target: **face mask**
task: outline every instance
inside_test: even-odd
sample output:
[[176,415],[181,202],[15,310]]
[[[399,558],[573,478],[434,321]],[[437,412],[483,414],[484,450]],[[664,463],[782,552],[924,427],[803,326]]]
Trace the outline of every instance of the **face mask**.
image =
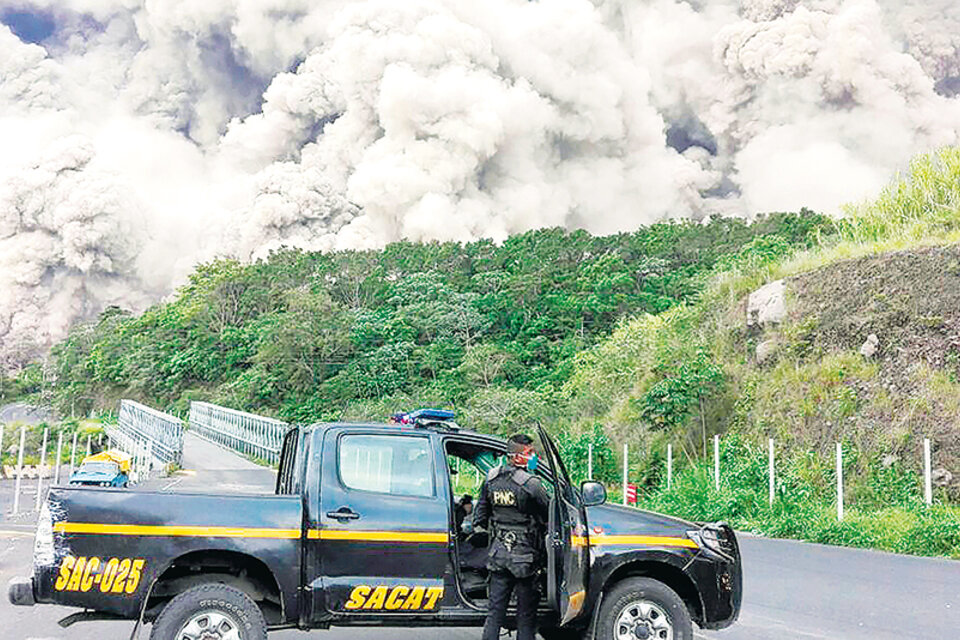
[[532,473],[536,471],[538,464],[538,458],[537,454],[533,454],[529,459],[527,463],[527,470]]

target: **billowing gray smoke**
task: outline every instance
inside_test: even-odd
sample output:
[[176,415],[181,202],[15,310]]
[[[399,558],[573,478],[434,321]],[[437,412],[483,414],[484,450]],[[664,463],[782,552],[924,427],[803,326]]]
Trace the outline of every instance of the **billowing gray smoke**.
[[960,4],[947,0],[903,2],[891,0],[404,0],[0,0],[0,256],[0,356],[10,365],[36,353],[74,323],[116,303],[136,310],[172,289],[197,262],[223,253],[250,259],[284,244],[320,250],[378,246],[398,238],[469,240],[559,224],[607,234],[662,218],[751,213],[807,206],[836,213],[843,202],[869,197],[917,152],[957,142],[960,113]]

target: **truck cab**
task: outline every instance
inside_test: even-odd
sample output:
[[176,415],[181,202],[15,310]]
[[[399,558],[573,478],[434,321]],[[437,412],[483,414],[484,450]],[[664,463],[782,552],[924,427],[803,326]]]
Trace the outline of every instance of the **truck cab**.
[[[8,591],[13,604],[51,603],[86,608],[84,619],[123,618],[153,621],[152,640],[220,637],[206,632],[215,624],[237,631],[241,640],[262,640],[269,629],[344,626],[481,626],[486,616],[485,536],[481,532],[466,536],[459,525],[456,508],[464,488],[474,491],[508,449],[504,439],[462,430],[445,421],[417,421],[412,424],[323,424],[290,429],[284,440],[274,496],[230,496],[228,500],[204,494],[171,494],[57,487],[51,491],[47,522],[41,520],[33,577],[13,580]],[[739,614],[741,587],[740,558],[735,536],[725,524],[698,525],[636,509],[605,504],[605,488],[594,481],[574,487],[550,435],[539,430],[542,463],[536,471],[552,500],[545,542],[547,561],[541,576],[540,630],[545,637],[578,637],[590,631],[598,638],[692,638],[692,625],[719,629],[733,623]],[[105,566],[135,556],[137,583],[103,590]],[[211,615],[210,602],[226,603]]]
[[[508,447],[503,439],[449,427],[445,422],[427,426],[335,425],[289,433],[284,443],[277,492],[303,490],[308,514],[304,568],[309,580],[302,624],[308,625],[481,625],[486,615],[486,536],[481,532],[466,537],[459,527],[456,515],[461,479],[470,477],[476,490],[491,468],[500,463]],[[544,460],[537,472],[552,501],[546,542],[547,564],[542,574],[540,624],[542,630],[586,629],[603,593],[622,580],[646,576],[677,592],[692,620],[703,627],[718,628],[731,624],[738,614],[741,588],[739,553],[733,532],[724,525],[703,527],[657,514],[605,504],[605,488],[593,481],[574,486],[552,439],[540,429],[540,449]],[[300,477],[321,479],[311,486],[297,487],[289,482]],[[302,451],[322,451],[320,456],[303,455]]]

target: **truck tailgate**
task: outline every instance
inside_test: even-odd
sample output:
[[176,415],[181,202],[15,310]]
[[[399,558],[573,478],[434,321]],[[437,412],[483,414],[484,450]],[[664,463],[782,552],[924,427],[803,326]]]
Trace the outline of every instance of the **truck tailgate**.
[[48,501],[53,531],[53,552],[35,554],[34,589],[37,601],[89,608],[136,618],[153,583],[178,559],[189,553],[209,551],[243,554],[259,560],[270,570],[280,589],[286,611],[295,612],[300,576],[302,507],[299,495],[268,496],[146,492],[90,488],[58,487],[50,490]]

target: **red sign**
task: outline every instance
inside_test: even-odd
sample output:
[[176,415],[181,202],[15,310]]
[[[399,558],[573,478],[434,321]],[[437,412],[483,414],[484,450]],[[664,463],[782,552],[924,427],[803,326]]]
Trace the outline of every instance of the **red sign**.
[[626,494],[627,504],[637,504],[637,485],[630,483],[627,484]]

